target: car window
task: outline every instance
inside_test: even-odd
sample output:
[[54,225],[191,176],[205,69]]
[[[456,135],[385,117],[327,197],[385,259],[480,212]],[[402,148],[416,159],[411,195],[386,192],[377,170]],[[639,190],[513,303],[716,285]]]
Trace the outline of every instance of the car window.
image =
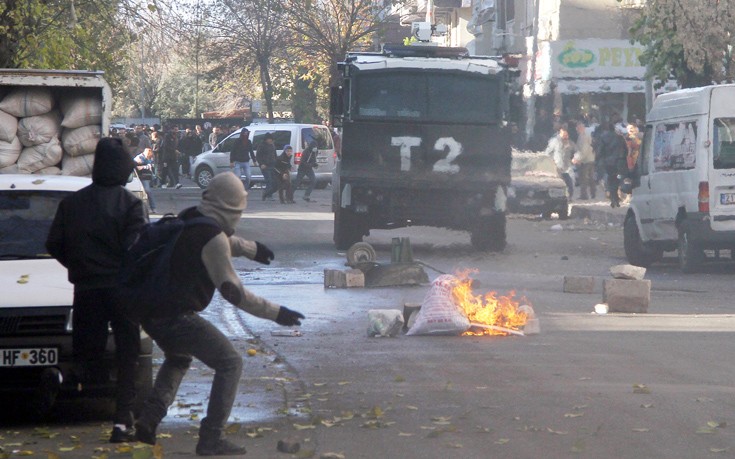
[[327,128],[314,126],[314,127],[301,128],[302,149],[306,148],[312,140],[316,141],[318,149],[322,150],[334,148],[331,135]]
[[230,152],[235,143],[240,137],[240,133],[238,132],[231,135],[224,140],[219,144],[218,144],[214,150],[214,152]]
[[268,133],[272,133],[274,140],[274,144],[277,150],[283,150],[284,146],[291,144],[291,130],[272,130],[270,131],[255,131],[253,135],[253,148],[257,150],[264,137]]
[[60,201],[72,193],[67,191],[5,190],[0,193],[0,256],[39,257],[48,256],[45,246],[46,239]]

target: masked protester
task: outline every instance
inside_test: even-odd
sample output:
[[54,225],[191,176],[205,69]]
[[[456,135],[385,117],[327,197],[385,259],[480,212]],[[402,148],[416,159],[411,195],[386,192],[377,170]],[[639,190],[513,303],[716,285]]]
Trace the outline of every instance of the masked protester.
[[243,256],[268,265],[275,255],[265,245],[232,236],[247,204],[247,194],[240,179],[230,171],[216,175],[204,192],[200,206],[185,209],[179,216],[184,220],[204,216],[214,219],[220,228],[209,225],[192,225],[184,229],[175,245],[171,260],[171,275],[178,283],[169,302],[165,302],[141,320],[144,329],[165,353],[165,359],[157,375],[153,390],[136,424],[136,440],[153,445],[156,441],[155,431],[175,398],[177,390],[194,357],[215,371],[206,416],[201,422],[196,453],[203,456],[245,454],[245,449],[223,438],[223,432],[236,396],[242,369],[242,359],[229,340],[220,330],[198,314],[208,306],[216,288],[229,303],[253,315],[287,326],[299,325],[303,315],[255,295],[244,288],[232,265],[231,256]]

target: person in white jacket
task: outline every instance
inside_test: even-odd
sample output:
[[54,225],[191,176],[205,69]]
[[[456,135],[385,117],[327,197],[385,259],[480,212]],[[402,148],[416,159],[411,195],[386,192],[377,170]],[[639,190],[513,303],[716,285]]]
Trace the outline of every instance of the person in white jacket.
[[595,199],[596,195],[595,166],[595,154],[592,145],[592,139],[584,123],[578,121],[576,128],[578,135],[576,144],[577,150],[573,157],[572,162],[577,168],[580,191],[580,199],[585,200],[590,199]]
[[574,182],[572,178],[573,171],[572,168],[572,159],[577,149],[575,143],[569,139],[569,134],[565,127],[560,127],[557,134],[551,138],[544,153],[551,155],[556,164],[558,174],[563,179],[567,186],[568,196],[568,200],[571,201],[574,189]]

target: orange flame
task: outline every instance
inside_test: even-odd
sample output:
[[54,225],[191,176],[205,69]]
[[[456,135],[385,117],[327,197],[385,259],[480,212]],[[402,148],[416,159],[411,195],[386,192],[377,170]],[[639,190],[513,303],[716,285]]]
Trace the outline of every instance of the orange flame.
[[[488,292],[484,295],[475,295],[472,290],[473,279],[469,275],[478,271],[475,268],[455,273],[456,281],[452,288],[452,294],[456,303],[468,318],[471,323],[496,326],[516,331],[521,330],[528,320],[528,314],[524,311],[519,311],[519,302],[514,299],[516,291],[511,291],[499,297],[497,292],[493,291]],[[501,330],[489,329],[480,329],[474,326],[463,335],[508,335],[508,333]],[[531,306],[529,302],[524,298],[520,300]]]

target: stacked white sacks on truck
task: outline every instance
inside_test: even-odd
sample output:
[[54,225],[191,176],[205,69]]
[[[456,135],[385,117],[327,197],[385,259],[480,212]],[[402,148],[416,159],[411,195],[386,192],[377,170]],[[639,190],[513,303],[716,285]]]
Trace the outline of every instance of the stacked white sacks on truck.
[[98,98],[70,90],[65,91],[63,95],[55,96],[51,89],[43,87],[18,87],[11,90],[0,99],[0,173],[55,174],[82,176],[91,175],[94,149],[101,136],[102,110],[102,101]]

